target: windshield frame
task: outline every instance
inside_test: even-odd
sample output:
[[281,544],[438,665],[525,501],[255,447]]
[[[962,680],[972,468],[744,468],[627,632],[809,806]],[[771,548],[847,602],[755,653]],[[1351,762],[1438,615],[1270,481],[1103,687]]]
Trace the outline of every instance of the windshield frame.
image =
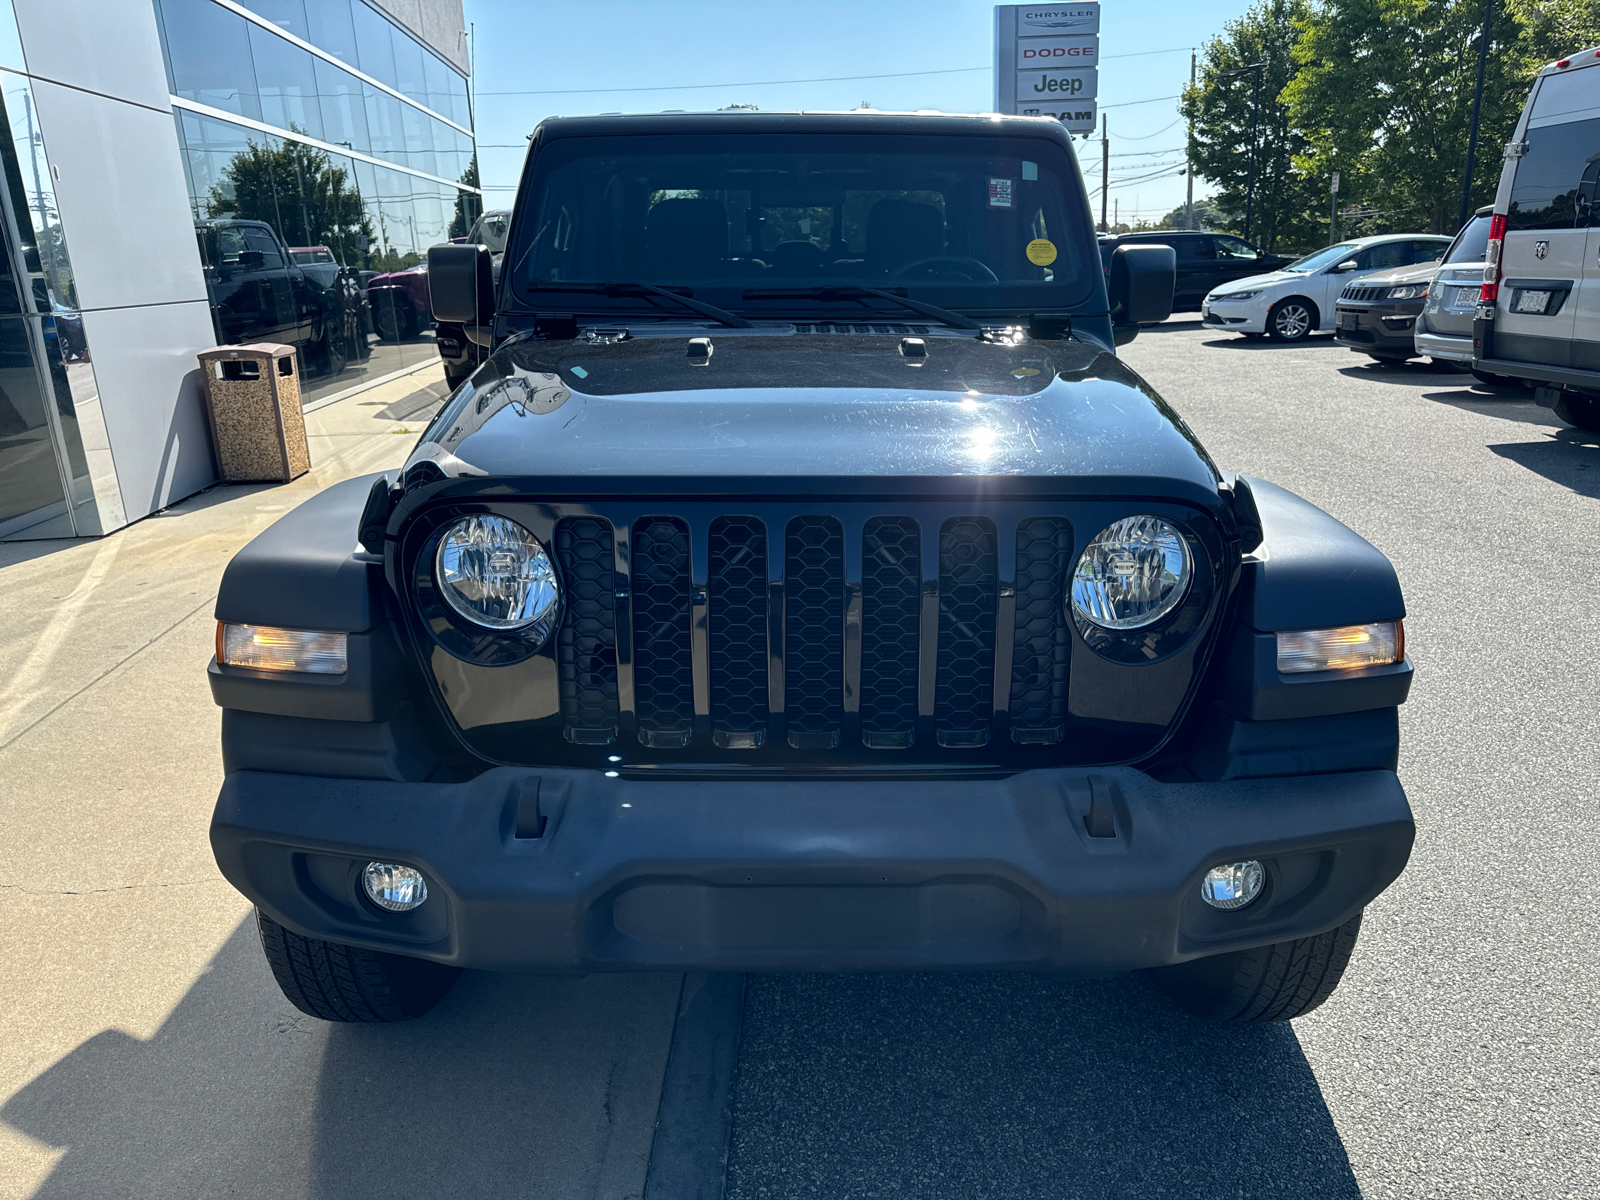
[[[1067,224],[1058,241],[1079,260],[1072,282],[1008,281],[1000,286],[851,277],[812,280],[818,286],[831,282],[845,288],[873,285],[971,317],[1106,312],[1105,289],[1086,191],[1071,140],[1058,125],[1032,121],[1006,128],[999,122],[950,117],[900,118],[891,129],[884,113],[867,116],[788,114],[776,131],[754,120],[708,122],[681,118],[671,126],[660,118],[624,118],[614,129],[596,129],[598,118],[556,119],[549,124],[591,126],[577,131],[538,129],[520,182],[504,269],[499,280],[499,310],[505,314],[573,313],[575,295],[542,290],[523,261],[532,251],[540,218],[536,211],[554,150],[564,142],[607,136],[698,135],[704,134],[752,137],[755,152],[771,151],[773,137],[789,134],[843,138],[888,137],[970,138],[976,143],[1005,142],[1007,154],[1031,153],[1060,185],[1058,202]],[[858,307],[818,298],[745,297],[744,292],[789,287],[793,280],[750,278],[662,283],[674,290],[754,320],[866,319],[905,322],[909,314],[891,301],[860,297]],[[611,319],[683,316],[636,296],[612,296],[590,293],[583,296],[582,314]],[[913,122],[928,128],[907,128]]]

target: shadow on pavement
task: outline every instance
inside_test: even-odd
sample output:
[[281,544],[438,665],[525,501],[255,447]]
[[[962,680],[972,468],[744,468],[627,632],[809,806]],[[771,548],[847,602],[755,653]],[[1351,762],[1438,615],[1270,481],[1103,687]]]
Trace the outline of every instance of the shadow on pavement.
[[1589,498],[1600,498],[1600,434],[1562,427],[1545,440],[1487,446],[1490,451]]
[[32,1138],[67,1151],[33,1200],[183,1200],[197,1198],[499,1197],[541,1194],[618,1196],[641,1186],[679,976],[510,977],[469,972],[427,1018],[391,1026],[330,1026],[296,1013],[281,998],[264,964],[252,917],[240,926],[153,1038],[145,1041],[114,1030],[98,1034],[44,1072],[0,1108],[0,1119]]
[[1345,1150],[1293,1030],[1287,1025],[1232,1027],[1203,1022],[1177,1010],[1141,977],[1077,983],[1019,974],[749,977],[729,1161],[727,1200],[772,1196],[968,1198],[1190,1196],[1360,1198]]
[[1204,346],[1234,350],[1255,351],[1286,351],[1298,349],[1337,349],[1342,351],[1347,349],[1335,341],[1331,335],[1314,335],[1297,342],[1283,342],[1262,336],[1248,336],[1237,334],[1231,334],[1203,342]]
[[1421,398],[1473,413],[1555,429],[1567,428],[1550,410],[1534,404],[1527,393],[1507,393],[1464,387],[1447,391],[1424,392]]

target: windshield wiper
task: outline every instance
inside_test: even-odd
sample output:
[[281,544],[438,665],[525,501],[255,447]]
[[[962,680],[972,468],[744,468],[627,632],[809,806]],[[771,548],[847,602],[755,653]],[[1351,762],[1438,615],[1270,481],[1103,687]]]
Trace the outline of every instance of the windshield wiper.
[[735,313],[657,285],[640,282],[574,283],[544,282],[536,281],[528,285],[530,290],[539,291],[572,292],[618,296],[635,294],[664,296],[692,310],[716,320],[724,325],[737,328],[753,328],[751,322]]
[[889,300],[911,310],[936,319],[955,328],[978,330],[982,328],[979,323],[961,313],[887,290],[860,285],[830,285],[811,288],[793,289],[753,289],[742,292],[742,299],[817,299],[825,302],[855,300],[859,301],[868,296]]

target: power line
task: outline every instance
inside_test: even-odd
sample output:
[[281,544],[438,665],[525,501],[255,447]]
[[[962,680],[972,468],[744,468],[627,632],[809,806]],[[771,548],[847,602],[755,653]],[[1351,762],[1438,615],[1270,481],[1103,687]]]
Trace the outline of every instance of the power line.
[[[778,80],[752,81],[693,85],[670,85],[639,87],[523,90],[478,92],[479,96],[513,96],[558,95],[636,92],[655,92],[786,85],[823,82],[862,81],[988,71],[994,69],[990,65],[974,67],[832,77],[818,77]],[[1191,47],[1176,47],[1159,50],[1101,56],[1102,60],[1137,57],[1191,50]]]

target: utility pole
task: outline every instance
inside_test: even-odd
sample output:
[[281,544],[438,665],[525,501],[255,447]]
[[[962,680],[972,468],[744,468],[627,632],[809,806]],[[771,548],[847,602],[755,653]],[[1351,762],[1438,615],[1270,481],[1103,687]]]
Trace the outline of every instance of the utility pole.
[[1465,224],[1471,212],[1471,191],[1475,166],[1475,156],[1481,104],[1485,78],[1486,60],[1492,24],[1493,0],[1485,0],[1483,24],[1481,33],[1475,89],[1470,121],[1466,161],[1458,212],[1457,229]]
[[1339,171],[1333,171],[1331,175],[1330,206],[1329,245],[1336,243],[1335,228],[1337,209],[1337,198],[1340,188],[1341,177]]
[[1101,232],[1109,232],[1109,227],[1107,223],[1107,207],[1109,195],[1109,153],[1108,118],[1102,113],[1102,198],[1100,228]]
[[[1187,178],[1185,217],[1185,228],[1191,230],[1195,229],[1193,209],[1193,180],[1194,174],[1192,157],[1189,152],[1193,142],[1193,128],[1191,120],[1188,126],[1188,132],[1186,150]],[[1190,88],[1192,93],[1196,83],[1196,74],[1197,54],[1191,51],[1191,69]]]
[[1114,202],[1113,215],[1113,226],[1120,225],[1120,200]]

